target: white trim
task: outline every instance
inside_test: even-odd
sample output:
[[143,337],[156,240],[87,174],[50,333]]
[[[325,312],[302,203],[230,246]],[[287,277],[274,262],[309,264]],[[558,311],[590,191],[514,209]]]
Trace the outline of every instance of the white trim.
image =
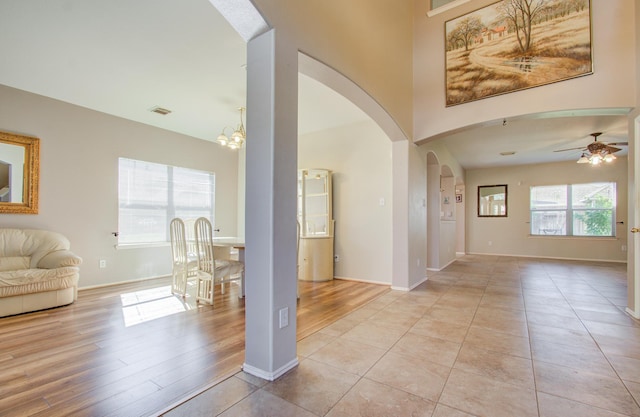
[[427,15],[428,17],[432,17],[436,15],[444,12],[453,8],[457,7],[470,1],[471,0],[457,0],[444,5],[439,7],[435,9],[427,11]]
[[[357,278],[343,277],[334,276],[334,279],[349,281],[367,283],[367,284],[382,285],[383,285],[387,286],[391,284],[388,282],[384,282],[368,280],[360,279]],[[300,280],[304,282],[306,281],[302,280]]]
[[636,312],[631,309],[632,308],[627,307],[625,310],[627,314],[631,315],[634,318],[640,320],[640,312]]
[[567,257],[556,257],[537,255],[527,255],[511,254],[491,253],[473,252],[469,252],[468,255],[476,255],[497,256],[510,257],[533,258],[546,259],[565,260],[595,262],[623,263],[625,264],[628,262],[625,260],[596,259],[575,258]]
[[428,277],[425,276],[422,280],[415,284],[410,287],[401,287],[391,286],[391,289],[394,290],[400,291],[409,292],[428,280]]
[[274,372],[268,372],[250,365],[244,363],[242,367],[243,371],[251,375],[270,381],[274,381],[288,371],[296,367],[299,363],[297,357],[291,361],[280,368]]
[[109,287],[117,285],[134,283],[139,282],[158,279],[164,278],[171,277],[171,273],[166,275],[163,275],[147,277],[139,278],[131,280],[114,282],[103,284],[94,285],[82,287],[77,288],[79,291]]
[[456,256],[458,257],[462,257],[467,254],[466,253],[466,252],[456,252]]

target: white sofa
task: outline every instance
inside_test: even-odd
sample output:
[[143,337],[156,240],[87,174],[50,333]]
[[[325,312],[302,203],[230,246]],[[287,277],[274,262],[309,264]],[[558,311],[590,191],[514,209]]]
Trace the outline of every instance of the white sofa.
[[79,276],[79,269],[82,259],[70,251],[70,242],[65,236],[51,231],[27,229],[12,229],[0,228],[0,317],[61,306],[73,303],[77,298],[77,291]]

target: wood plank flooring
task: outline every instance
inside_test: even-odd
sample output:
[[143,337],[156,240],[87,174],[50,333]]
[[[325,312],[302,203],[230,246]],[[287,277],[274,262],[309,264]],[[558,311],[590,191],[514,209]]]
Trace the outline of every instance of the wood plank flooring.
[[[168,277],[141,282],[80,291],[79,301],[69,306],[4,318],[0,318],[0,416],[144,416],[153,415],[193,393],[238,371],[244,360],[244,300],[238,298],[238,286],[228,284],[225,295],[216,290],[214,306],[196,305],[193,287],[186,300],[171,295]],[[299,340],[330,324],[357,308],[389,291],[389,287],[341,280],[322,283],[301,282],[297,316],[297,335]]]

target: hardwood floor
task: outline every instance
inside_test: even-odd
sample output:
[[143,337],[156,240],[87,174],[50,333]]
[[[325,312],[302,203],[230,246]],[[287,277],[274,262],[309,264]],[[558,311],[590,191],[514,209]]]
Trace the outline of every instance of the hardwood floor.
[[[214,306],[196,306],[193,287],[186,301],[171,295],[168,277],[136,283],[80,291],[79,301],[69,306],[4,318],[0,318],[0,416],[142,416],[153,415],[191,394],[238,371],[244,360],[244,300],[238,298],[238,286],[230,285],[224,295],[216,291]],[[300,282],[300,299],[298,303],[298,341],[390,290],[385,286],[335,280],[324,283]]]

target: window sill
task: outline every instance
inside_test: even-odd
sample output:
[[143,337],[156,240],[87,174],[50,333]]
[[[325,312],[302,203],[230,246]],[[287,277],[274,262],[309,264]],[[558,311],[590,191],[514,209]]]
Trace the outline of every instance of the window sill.
[[620,240],[618,237],[606,236],[576,236],[554,235],[535,235],[529,234],[528,237],[534,239],[538,238],[542,239],[547,238],[562,240],[584,240],[605,241],[607,240],[614,241]]
[[170,246],[170,242],[159,242],[157,243],[151,243],[129,244],[118,244],[114,246],[116,250],[140,249],[149,248],[168,247]]

